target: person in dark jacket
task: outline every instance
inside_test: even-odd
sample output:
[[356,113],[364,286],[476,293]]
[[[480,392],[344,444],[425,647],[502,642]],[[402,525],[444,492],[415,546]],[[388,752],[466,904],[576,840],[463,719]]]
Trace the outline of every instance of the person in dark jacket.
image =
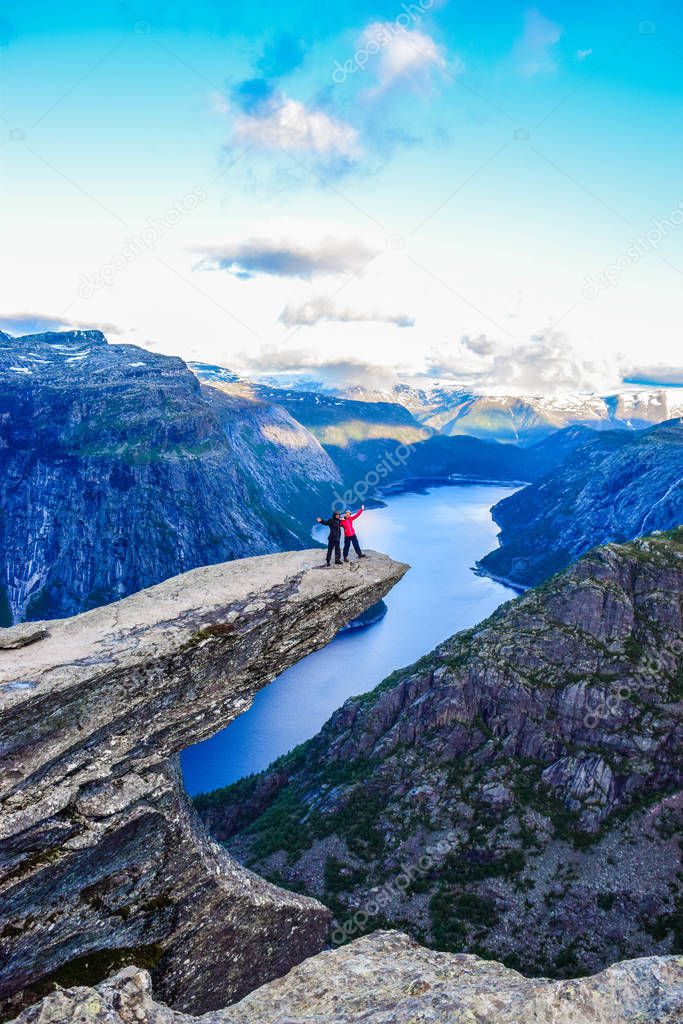
[[317,516],[317,522],[329,528],[328,544],[326,561],[326,565],[330,568],[332,552],[334,551],[336,565],[342,564],[340,540],[341,530],[341,520],[339,512],[334,512],[333,516],[329,519],[325,520]]

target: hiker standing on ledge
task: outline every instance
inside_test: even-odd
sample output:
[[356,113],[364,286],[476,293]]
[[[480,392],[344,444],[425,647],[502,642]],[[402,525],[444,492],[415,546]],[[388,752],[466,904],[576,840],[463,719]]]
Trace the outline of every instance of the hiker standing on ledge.
[[341,520],[341,524],[344,531],[345,537],[343,553],[343,558],[344,562],[348,562],[349,549],[352,543],[356,553],[359,558],[365,558],[366,556],[361,550],[359,542],[355,531],[354,522],[364,511],[364,505],[362,505],[359,511],[353,514],[347,508]]
[[330,567],[333,550],[335,554],[335,564],[338,565],[342,564],[340,543],[341,525],[340,512],[334,512],[332,518],[325,520],[318,516],[316,522],[329,527],[329,532],[326,562],[327,567]]

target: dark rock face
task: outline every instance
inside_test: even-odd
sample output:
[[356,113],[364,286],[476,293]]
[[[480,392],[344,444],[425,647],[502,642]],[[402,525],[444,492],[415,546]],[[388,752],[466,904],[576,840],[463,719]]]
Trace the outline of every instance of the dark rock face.
[[329,504],[339,474],[317,441],[284,411],[252,399],[224,396],[213,389],[204,391],[182,361],[126,345],[109,345],[98,330],[0,338],[0,624],[68,615],[104,604],[195,566],[308,545],[312,517]]
[[[678,419],[635,434],[609,432],[597,436],[578,446],[555,471],[531,486],[501,501],[493,510],[494,519],[501,528],[500,547],[483,558],[480,565],[488,573],[521,586],[532,586],[565,567],[595,545],[614,541],[622,542],[660,530],[671,529],[683,522],[683,420]],[[544,444],[553,446],[554,438]]]
[[0,648],[0,1010],[15,1011],[51,989],[52,982],[98,982],[124,963],[151,966],[160,997],[175,1007],[197,1013],[224,1005],[320,949],[328,932],[329,910],[308,898],[280,890],[238,866],[207,834],[186,800],[175,757],[184,747],[212,735],[249,707],[255,692],[291,664],[327,643],[341,627],[383,597],[408,568],[378,554],[334,572],[317,571],[318,550],[245,559],[197,569],[105,607],[49,624],[49,634],[18,650]]
[[484,953],[535,974],[562,976],[596,970],[623,957],[683,950],[680,832],[683,816],[683,530],[593,551],[559,576],[499,610],[481,625],[456,636],[408,669],[393,674],[372,693],[347,701],[315,738],[267,772],[195,800],[212,833],[248,866],[324,900],[337,915],[331,939],[338,944],[386,922],[406,928],[437,948]]

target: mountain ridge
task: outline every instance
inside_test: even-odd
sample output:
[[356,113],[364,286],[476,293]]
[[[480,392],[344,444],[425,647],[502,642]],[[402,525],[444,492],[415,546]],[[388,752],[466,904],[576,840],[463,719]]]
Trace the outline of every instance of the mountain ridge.
[[197,565],[310,544],[310,524],[321,506],[328,506],[340,479],[337,469],[312,435],[280,408],[204,389],[182,361],[126,345],[110,345],[98,330],[0,338],[0,552],[4,556],[0,590],[0,623],[70,614],[115,599]]
[[[671,529],[683,522],[683,419],[674,419],[634,434],[618,431],[598,433],[577,444],[587,435],[579,434],[569,439],[569,447],[559,465],[546,476],[494,506],[492,515],[500,530],[499,547],[482,558],[477,566],[490,575],[508,580],[517,587],[533,585],[562,569],[595,545],[611,541],[626,541],[653,531]],[[562,446],[568,439],[556,434],[540,446]]]

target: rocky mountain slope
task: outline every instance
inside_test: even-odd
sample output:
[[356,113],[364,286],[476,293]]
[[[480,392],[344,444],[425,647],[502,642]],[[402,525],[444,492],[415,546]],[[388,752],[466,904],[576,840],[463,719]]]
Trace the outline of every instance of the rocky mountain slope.
[[[467,437],[449,437],[434,435],[432,430],[424,427],[404,408],[397,403],[348,400],[332,395],[273,388],[240,379],[219,368],[196,363],[191,365],[200,378],[224,395],[242,400],[252,398],[280,406],[314,435],[336,466],[343,480],[343,486],[336,493],[343,496],[348,490],[347,504],[360,500],[382,487],[411,479],[462,477],[485,480],[531,482],[550,471],[564,456],[564,451],[549,449],[525,450],[513,445]],[[363,494],[354,492],[358,483]]]
[[683,951],[683,896],[680,839],[683,808],[683,528],[673,533],[596,549],[560,575],[502,608],[474,629],[460,633],[409,668],[394,673],[372,692],[345,702],[316,737],[260,774],[195,800],[212,834],[245,864],[291,888],[319,898],[336,913],[332,941],[338,945],[386,923],[403,928],[437,949],[478,953],[535,975],[574,976],[629,957]]
[[202,567],[117,602],[71,618],[0,630],[0,1015],[11,1016],[59,983],[97,983],[125,963],[152,967],[159,996],[174,1007],[196,1013],[223,1006],[323,947],[330,913],[317,902],[275,888],[240,867],[207,837],[185,798],[176,757],[182,749],[211,735],[249,708],[255,692],[296,661],[327,643],[342,626],[382,598],[408,568],[379,554],[335,572],[314,568],[315,549]]
[[[568,393],[557,396],[534,396],[480,392],[466,384],[435,380],[424,375],[378,390],[358,385],[336,384],[295,372],[257,377],[254,386],[287,394],[291,402],[306,406],[317,396],[323,405],[337,401],[342,408],[349,400],[355,403],[359,420],[370,422],[383,416],[385,420],[398,422],[398,417],[408,411],[418,427],[447,436],[463,435],[529,446],[568,426],[583,425],[595,430],[621,429],[634,431],[683,415],[683,388],[625,384],[622,390],[608,395]],[[202,380],[232,382],[241,379],[230,370],[213,364],[191,363]],[[366,408],[376,403],[385,411],[374,414]],[[399,406],[402,412],[386,413],[387,405]]]
[[0,336],[0,626],[17,620],[54,617],[101,605],[195,566],[310,544],[310,524],[321,506],[328,507],[339,481],[337,470],[313,436],[281,409],[250,397],[222,395],[214,389],[203,389],[182,361],[126,345],[110,345],[99,331],[75,331],[13,338]]
[[[553,472],[531,486],[501,501],[493,510],[494,519],[501,529],[500,546],[482,559],[479,566],[487,572],[521,586],[533,585],[566,566],[595,545],[611,541],[624,541],[656,531],[669,529],[683,523],[683,420],[679,419],[633,434],[620,431],[588,436],[588,440],[574,448]],[[550,446],[559,457],[563,435],[555,435],[534,449],[542,451]],[[570,447],[580,438],[568,438]]]
[[[529,980],[495,963],[483,961],[475,956],[438,953],[419,947],[406,936],[396,932],[376,932],[337,951],[322,953],[293,969],[286,977],[265,985],[231,1007],[202,1017],[203,1024],[420,1024],[628,1024],[678,1024],[683,1016],[683,964],[680,958],[650,958],[621,963],[590,979],[554,983],[544,979]],[[82,987],[59,991],[21,1015],[17,1024],[129,1024],[142,1020],[154,1024],[195,1024],[198,1018],[176,1013],[153,999],[148,973],[131,966],[95,989]]]

